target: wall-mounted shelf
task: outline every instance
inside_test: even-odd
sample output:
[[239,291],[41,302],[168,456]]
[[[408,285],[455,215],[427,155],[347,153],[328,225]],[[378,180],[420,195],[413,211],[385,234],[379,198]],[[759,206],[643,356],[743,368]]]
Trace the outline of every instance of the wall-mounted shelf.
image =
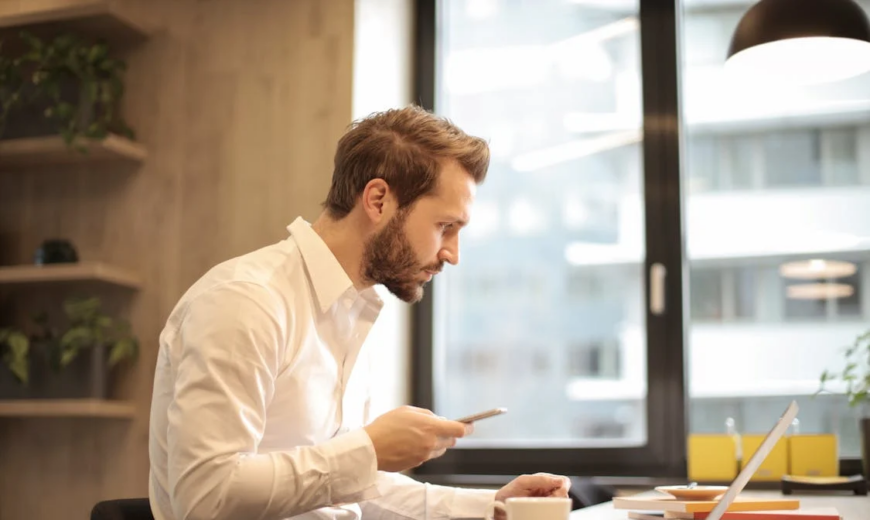
[[32,399],[24,400],[0,400],[0,417],[82,417],[105,418],[132,418],[135,413],[135,407],[128,402],[91,399],[58,399],[54,400]]
[[138,290],[140,284],[138,277],[133,273],[117,267],[101,263],[75,263],[73,264],[25,265],[0,267],[0,285],[19,284],[34,284],[64,282],[100,282]]
[[6,33],[26,29],[36,34],[42,35],[70,31],[97,40],[104,40],[113,47],[124,46],[142,41],[154,33],[155,29],[151,24],[130,12],[129,8],[124,9],[124,3],[107,0],[86,0],[71,4],[67,2],[57,6],[26,7],[35,2],[11,2],[9,7],[0,5],[0,31]]
[[133,163],[141,163],[147,156],[147,150],[140,144],[116,135],[110,135],[101,140],[91,140],[84,142],[87,153],[69,148],[60,136],[14,139],[0,141],[0,171],[17,171],[43,168],[52,166],[84,164],[96,164],[108,162]]

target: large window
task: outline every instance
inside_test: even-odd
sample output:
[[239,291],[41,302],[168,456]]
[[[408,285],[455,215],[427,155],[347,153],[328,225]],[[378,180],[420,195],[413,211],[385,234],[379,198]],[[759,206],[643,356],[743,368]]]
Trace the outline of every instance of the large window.
[[723,61],[734,27],[751,2],[684,2],[682,21],[681,81],[686,163],[683,168],[687,259],[690,275],[690,297],[687,345],[690,432],[722,432],[729,417],[741,432],[766,432],[778,410],[796,397],[801,407],[800,432],[838,434],[841,458],[860,457],[858,419],[842,396],[824,395],[814,398],[822,369],[843,367],[842,349],[868,327],[870,258],[870,106],[866,100],[870,82],[868,77],[810,87],[762,84],[750,78],[729,78],[723,71]]
[[[841,397],[813,397],[822,367],[838,368],[838,354],[870,316],[870,241],[870,159],[870,104],[843,104],[840,87],[791,95],[753,85],[736,86],[723,79],[722,66],[730,34],[749,3],[732,0],[420,0],[419,9],[418,89],[423,103],[490,142],[493,156],[489,177],[479,191],[470,226],[462,234],[462,264],[444,271],[416,312],[415,402],[451,418],[498,406],[509,407],[510,414],[479,423],[475,434],[442,458],[421,467],[420,472],[489,474],[549,470],[572,474],[682,474],[685,470],[685,432],[723,432],[731,419],[742,432],[765,432],[792,397],[801,401],[801,431],[839,433],[843,458],[858,456],[857,424]],[[795,279],[788,268],[829,265],[852,266],[835,278]]]

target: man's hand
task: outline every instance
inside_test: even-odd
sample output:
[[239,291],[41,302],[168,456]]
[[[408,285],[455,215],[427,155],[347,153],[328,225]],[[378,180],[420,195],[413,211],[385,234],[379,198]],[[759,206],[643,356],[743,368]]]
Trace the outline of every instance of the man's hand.
[[[513,480],[498,491],[495,496],[496,501],[504,502],[506,498],[519,497],[568,497],[568,492],[570,488],[570,481],[567,477],[544,473],[537,473],[530,475],[522,475]],[[505,514],[502,510],[497,508],[495,512],[495,520],[505,520]]]
[[379,470],[393,472],[402,471],[418,466],[431,459],[439,457],[445,453],[446,449],[455,445],[457,439],[473,432],[472,426],[438,417],[429,410],[408,406],[404,406],[386,413],[364,428],[371,439],[377,456]]

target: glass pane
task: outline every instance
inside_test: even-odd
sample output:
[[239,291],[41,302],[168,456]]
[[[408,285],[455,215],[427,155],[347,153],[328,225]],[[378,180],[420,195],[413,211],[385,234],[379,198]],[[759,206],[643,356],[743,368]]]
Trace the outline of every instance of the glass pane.
[[766,175],[766,187],[806,186],[813,187],[821,185],[821,170],[818,131],[788,131],[786,132],[766,132],[758,136],[762,139],[764,151],[764,171]]
[[439,415],[455,417],[498,406],[509,407],[509,415],[479,423],[474,438],[463,440],[462,446],[623,446],[646,444],[646,341],[642,267],[644,252],[641,151],[641,104],[638,5],[636,1],[603,2],[448,0],[439,3],[437,112],[491,142],[492,160],[489,176],[478,192],[470,226],[463,231],[461,265],[444,271],[435,286],[435,409]]
[[[836,371],[845,367],[844,348],[869,327],[870,307],[864,294],[870,274],[870,141],[870,104],[865,93],[870,92],[870,75],[837,83],[804,87],[774,86],[726,76],[723,66],[732,31],[752,1],[683,0],[681,74],[684,126],[688,150],[683,172],[690,294],[687,344],[690,432],[726,432],[726,419],[733,418],[740,433],[766,433],[791,398],[799,399],[802,433],[837,433],[841,457],[859,457],[858,410],[850,408],[842,395],[815,395],[823,369]],[[830,389],[842,391],[845,385],[835,384]]]

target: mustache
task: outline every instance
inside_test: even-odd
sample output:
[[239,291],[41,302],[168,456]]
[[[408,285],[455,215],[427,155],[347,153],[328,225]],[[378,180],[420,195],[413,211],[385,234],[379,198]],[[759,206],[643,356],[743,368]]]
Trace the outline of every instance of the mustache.
[[443,262],[439,262],[425,267],[422,269],[436,274],[440,273],[443,269],[444,264]]

